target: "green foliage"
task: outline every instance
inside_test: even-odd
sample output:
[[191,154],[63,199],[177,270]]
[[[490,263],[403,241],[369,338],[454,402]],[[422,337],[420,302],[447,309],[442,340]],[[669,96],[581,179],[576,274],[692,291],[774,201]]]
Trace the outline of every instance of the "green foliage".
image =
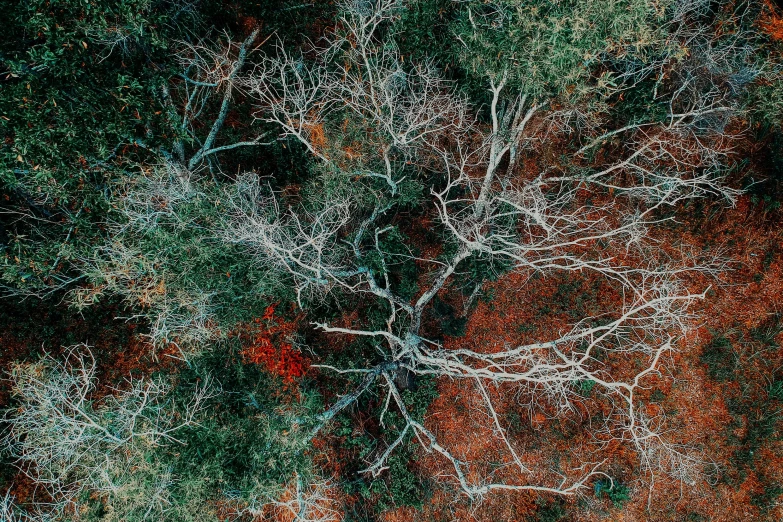
[[466,334],[465,330],[467,323],[467,318],[463,315],[457,315],[457,311],[453,306],[436,296],[433,299],[432,311],[434,320],[437,321],[439,328],[443,335],[454,337],[462,337]]
[[666,398],[666,394],[661,390],[657,388],[655,388],[651,394],[650,396],[650,400],[655,403],[663,402]]
[[179,418],[187,419],[196,412],[196,406],[175,413],[168,396],[171,389],[165,379],[151,379],[128,382],[114,393],[98,399],[91,398],[97,384],[95,363],[88,348],[80,345],[68,350],[62,361],[47,355],[36,362],[13,365],[12,372],[14,407],[2,413],[8,428],[3,450],[15,458],[17,464],[34,470],[33,478],[46,487],[54,506],[64,507],[94,497],[103,497],[116,507],[106,521],[127,519],[124,514],[157,510],[154,477],[164,474],[157,460],[148,458],[155,448],[166,443],[181,424]]
[[783,331],[783,315],[779,314],[774,314],[758,326],[750,329],[749,333],[752,340],[759,344],[763,348],[778,348],[777,338]]
[[763,170],[762,172],[752,171],[746,176],[745,189],[746,193],[750,195],[751,201],[754,205],[762,205],[765,211],[778,211],[783,203],[783,135],[772,127],[766,132],[761,133],[760,138],[763,144],[763,148],[760,154]]
[[768,395],[771,400],[779,400],[777,401],[783,400],[783,381],[778,380],[773,382],[769,386],[768,391]]
[[538,312],[543,315],[550,314],[564,314],[574,321],[587,316],[596,316],[595,306],[602,282],[595,280],[591,282],[574,274],[567,274],[557,285],[557,289],[550,300],[546,300]]
[[579,389],[585,396],[589,396],[596,383],[595,381],[591,380],[580,380],[579,383]]
[[594,488],[596,497],[601,498],[605,496],[609,499],[616,508],[622,507],[622,505],[630,499],[630,489],[626,486],[616,480],[613,482],[607,479],[597,481]]
[[210,381],[221,391],[210,402],[198,424],[187,428],[177,436],[182,444],[165,447],[160,457],[178,478],[172,493],[177,508],[170,520],[197,520],[199,511],[219,500],[229,498],[240,503],[263,503],[279,495],[282,487],[296,475],[306,478],[312,475],[312,464],[304,451],[307,429],[296,419],[307,418],[310,411],[320,411],[317,396],[302,388],[298,398],[291,392],[285,392],[280,381],[256,366],[243,364],[236,343],[232,342],[221,350],[202,355],[180,374],[176,400],[186,402],[196,387]]
[[485,282],[497,281],[502,275],[509,272],[512,267],[512,263],[504,259],[494,258],[481,253],[470,256],[459,269],[468,277],[461,278],[459,287],[463,294],[469,295],[477,284],[482,284]]
[[96,249],[81,262],[90,285],[73,292],[72,299],[81,309],[107,296],[122,296],[129,308],[139,310],[152,326],[151,337],[157,343],[176,342],[183,351],[200,351],[206,342],[220,337],[240,323],[262,315],[264,308],[272,302],[292,300],[293,293],[284,280],[257,263],[240,248],[222,243],[215,236],[215,231],[223,229],[229,216],[222,206],[227,195],[215,182],[205,179],[180,177],[178,170],[161,170],[128,179],[114,197],[121,220],[110,228],[115,233],[102,247]]
[[[752,118],[766,127],[779,131],[783,123],[783,78],[777,73],[754,83],[747,92],[745,103],[749,111]],[[770,57],[770,62],[766,65],[771,65],[774,58]]]
[[762,492],[753,495],[751,499],[752,504],[760,508],[762,514],[766,515],[776,506],[778,500],[783,494],[783,487],[777,484],[766,484],[764,487]]
[[536,503],[538,507],[535,516],[530,518],[530,522],[558,522],[566,518],[568,514],[566,509],[561,501],[546,501],[540,498]]
[[[242,6],[239,10],[227,10],[223,1],[215,0],[189,3],[148,0],[102,0],[94,3],[81,0],[11,0],[3,8],[4,30],[0,40],[0,152],[0,203],[6,211],[0,221],[0,282],[12,291],[43,292],[80,282],[79,262],[101,243],[106,234],[105,222],[115,219],[111,199],[116,183],[127,175],[136,161],[154,163],[176,142],[184,141],[186,146],[194,138],[185,135],[165,88],[177,89],[176,75],[181,72],[176,53],[183,41],[194,42],[222,32],[238,37],[262,21],[267,31],[300,43],[316,20],[334,11],[327,4],[280,0]],[[265,163],[275,173],[286,172],[288,179],[295,178],[294,156],[276,146],[264,155]],[[226,164],[232,171],[256,158],[241,149]],[[208,104],[205,111],[207,118],[215,108]],[[228,138],[237,133],[227,126]]]
[[365,264],[375,275],[379,280],[383,280],[384,275],[389,276],[392,291],[404,299],[410,299],[419,291],[418,280],[419,270],[413,258],[416,254],[415,247],[406,245],[409,241],[407,237],[398,227],[390,226],[378,238],[378,249],[370,250],[365,259]]
[[[95,3],[71,0],[54,3],[38,0],[13,2],[4,9],[6,23],[0,45],[4,84],[0,98],[0,186],[5,198],[3,205],[26,218],[2,219],[2,278],[7,285],[33,289],[50,287],[69,280],[70,263],[89,250],[101,233],[101,223],[110,209],[106,196],[117,171],[111,161],[124,152],[132,156],[136,149],[120,151],[121,146],[141,137],[152,144],[160,140],[164,119],[154,95],[166,75],[165,66],[148,64],[166,62],[166,41],[177,33],[166,20],[170,14],[149,0],[118,0]],[[190,23],[187,12],[180,21]]]
[[[752,470],[762,489],[757,489],[750,501],[764,513],[768,513],[782,495],[777,482],[765,472],[759,460],[762,448],[774,448],[774,443],[781,439],[780,423],[783,418],[783,384],[778,368],[760,368],[764,375],[755,374],[752,370],[756,363],[748,365],[752,359],[777,348],[774,337],[780,333],[780,317],[774,314],[765,322],[749,331],[747,336],[740,334],[734,344],[727,338],[733,333],[728,332],[715,338],[705,352],[711,376],[722,381],[728,381],[724,390],[727,395],[726,404],[734,420],[726,429],[727,437],[731,447],[731,467],[722,476],[723,481],[736,486],[745,481]],[[738,384],[742,394],[731,393],[734,383]],[[772,358],[767,365],[776,364]]]
[[617,111],[628,124],[633,124],[645,122],[663,122],[670,111],[664,100],[660,98],[656,98],[656,80],[648,79],[633,86],[622,92],[622,101],[617,101]]
[[644,61],[651,53],[660,52],[665,35],[664,6],[651,4],[645,0],[570,0],[566,2],[542,2],[526,0],[505,0],[490,2],[473,0],[446,7],[441,0],[419,0],[411,5],[402,18],[403,38],[410,41],[411,54],[428,54],[434,49],[444,68],[461,70],[456,76],[464,76],[468,88],[475,92],[484,91],[489,76],[498,81],[505,73],[512,87],[538,98],[559,95],[570,97],[582,94],[591,89],[603,90],[611,85],[611,79],[605,76],[591,86],[591,75],[603,61],[621,60],[631,53],[634,60]]
[[[399,507],[410,506],[419,509],[432,492],[432,481],[413,469],[416,458],[415,450],[417,445],[414,435],[409,431],[402,442],[389,457],[386,463],[388,467],[380,477],[374,480],[364,477],[359,477],[343,484],[347,492],[361,494],[372,506],[372,510],[376,513]],[[389,411],[385,416],[386,429],[381,433],[382,439],[378,440],[367,432],[353,429],[354,421],[346,414],[340,415],[338,435],[345,437],[343,444],[348,447],[356,448],[358,461],[353,465],[356,469],[360,469],[365,458],[382,450],[399,437],[405,423],[399,412]],[[402,396],[409,413],[415,418],[423,418],[429,405],[438,395],[436,381],[431,378],[418,378],[417,390],[402,390]],[[383,404],[376,404],[373,409],[373,415],[379,415]],[[360,403],[360,410],[366,410],[364,405]]]
[[374,512],[378,513],[395,508],[409,506],[419,510],[431,494],[432,484],[430,480],[422,477],[422,475],[411,470],[411,465],[415,460],[414,450],[415,442],[411,436],[406,436],[405,442],[389,458],[386,464],[389,468],[384,473],[384,477],[376,479],[369,483],[365,482],[360,485],[358,492],[373,503]]
[[722,381],[732,378],[736,367],[736,360],[731,341],[727,337],[721,336],[716,336],[705,348],[700,358],[702,363],[706,364],[709,375],[714,379]]
[[409,461],[413,458],[410,447],[414,441],[407,441],[407,448],[397,453],[389,459],[389,479],[386,483],[386,488],[381,493],[378,503],[378,510],[385,510],[399,507],[410,506],[420,510],[424,501],[428,499],[432,491],[432,486],[427,479],[422,479],[421,475],[411,472],[408,466]]
[[[422,279],[417,241],[422,233],[426,246],[443,243],[442,228],[418,231],[426,191],[444,182],[401,150],[391,160],[402,181],[380,178],[379,136],[372,119],[337,111],[316,131],[330,135],[324,151],[334,165],[319,166],[292,140],[278,140],[262,149],[243,148],[188,173],[169,158],[176,143],[192,151],[206,125],[187,135],[168,96],[183,84],[175,53],[181,41],[200,42],[223,33],[232,41],[261,24],[265,36],[277,34],[289,51],[298,51],[304,40],[334,26],[334,2],[276,0],[230,6],[221,0],[190,2],[147,0],[16,0],[4,11],[7,26],[0,40],[0,205],[0,281],[11,290],[38,292],[79,285],[69,296],[95,323],[123,313],[146,323],[140,329],[161,344],[176,343],[189,357],[187,368],[160,378],[176,384],[167,406],[181,415],[198,388],[209,382],[216,392],[197,421],[164,444],[139,443],[127,468],[110,470],[118,491],[83,491],[74,520],[137,522],[148,518],[149,498],[167,507],[160,521],[214,521],[218,503],[259,504],[276,497],[291,478],[315,476],[306,443],[314,412],[323,411],[318,396],[304,378],[296,394],[267,372],[243,362],[237,340],[225,340],[236,325],[260,316],[271,302],[289,303],[296,298],[287,271],[217,237],[233,219],[226,208],[236,173],[259,168],[280,205],[310,213],[336,200],[347,201],[357,222],[382,209],[384,224],[366,231],[360,245],[364,252],[357,278],[371,274],[403,301],[416,298]],[[670,3],[641,0],[411,0],[400,9],[396,27],[404,65],[433,61],[475,101],[486,102],[488,83],[507,80],[507,93],[529,95],[528,103],[547,101],[553,109],[576,107],[597,120],[610,115],[614,124],[664,121],[668,111],[656,89],[667,87],[665,77],[639,81],[620,94],[617,74],[654,61],[671,64],[687,54],[668,33]],[[394,442],[405,427],[402,415],[391,405],[382,430],[377,421],[385,403],[371,391],[339,415],[331,431],[351,453],[345,488],[361,495],[376,512],[403,506],[421,507],[432,485],[415,467],[416,447],[411,432],[387,460],[388,469],[375,481],[349,476]],[[333,284],[327,297],[302,300],[309,319],[337,318],[356,308],[363,328],[385,330],[391,312],[389,303],[368,293],[350,296]],[[783,380],[771,374],[766,398],[747,416],[747,435],[736,441],[735,461],[750,467],[761,444],[777,437]],[[599,287],[576,278],[562,280],[541,313],[561,313],[574,320],[596,315]],[[484,281],[494,281],[512,266],[477,252],[459,266],[454,289],[473,298]],[[716,336],[700,357],[713,380],[741,380],[738,364],[740,348],[727,336]],[[363,337],[318,361],[344,368],[370,368],[388,356],[378,338]],[[757,84],[748,99],[758,101],[753,118],[777,130],[783,99],[778,77]],[[443,298],[435,296],[425,319],[445,336],[464,336],[468,318]],[[45,319],[40,327],[25,318],[13,327],[36,339],[81,340],[65,318]],[[255,115],[239,88],[221,140],[242,140]],[[401,393],[412,416],[422,420],[438,389],[429,377]],[[620,507],[631,497],[628,486],[603,480],[595,484],[595,495]],[[362,375],[321,377],[320,389],[339,393],[356,386]],[[540,503],[536,520],[554,522],[567,516],[563,502]],[[773,348],[780,324],[752,330],[749,341]],[[753,501],[767,507],[781,494],[780,488],[767,483]],[[783,161],[781,139],[769,138],[773,173]],[[351,250],[355,237],[340,228],[332,250]],[[753,190],[752,197],[774,210],[779,195]],[[21,304],[1,317],[7,325],[30,311]],[[506,419],[517,436],[526,429],[517,411]],[[587,397],[597,383],[579,379],[572,386]],[[219,101],[204,105],[205,120],[214,117]],[[456,245],[446,240],[443,259],[454,253]],[[123,346],[131,332],[107,339]],[[737,399],[730,407],[735,414],[748,405]],[[410,325],[400,318],[393,326],[402,332]],[[581,165],[551,165],[556,168],[589,170]],[[101,313],[83,307],[101,302]],[[97,354],[101,364],[115,352]],[[655,389],[652,401],[666,399]],[[97,409],[111,421],[114,412]]]

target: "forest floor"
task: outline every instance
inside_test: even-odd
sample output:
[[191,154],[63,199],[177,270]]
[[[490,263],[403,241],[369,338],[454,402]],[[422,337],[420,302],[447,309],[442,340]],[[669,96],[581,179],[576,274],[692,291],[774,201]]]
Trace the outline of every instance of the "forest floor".
[[[719,250],[722,256],[731,260],[730,269],[714,281],[692,280],[693,290],[702,291],[709,285],[706,299],[699,304],[692,334],[678,345],[661,367],[661,375],[649,380],[645,407],[651,415],[663,411],[667,412],[667,428],[699,455],[706,473],[695,485],[639,474],[637,456],[619,444],[608,447],[613,457],[609,472],[621,487],[622,495],[589,494],[565,499],[524,492],[492,495],[480,502],[454,502],[454,496],[437,490],[419,511],[406,507],[384,513],[386,522],[418,520],[645,521],[697,521],[783,520],[783,503],[777,500],[783,489],[783,442],[780,430],[783,411],[783,254],[783,231],[780,226],[780,213],[766,211],[763,204],[752,204],[750,196],[742,196],[734,209],[716,208],[689,223],[673,225],[663,232],[668,245],[686,244],[703,253]],[[482,291],[492,299],[482,299],[468,320],[465,337],[448,339],[448,346],[459,347],[521,342],[545,329],[558,330],[568,326],[569,312],[578,310],[582,300],[592,304],[597,296],[584,296],[595,288],[568,288],[569,281],[524,281],[514,273],[486,286]],[[582,452],[592,444],[587,420],[577,412],[566,420],[553,420],[510,396],[503,411],[513,443],[524,449],[548,446],[541,458],[568,460],[565,456],[579,447]],[[464,382],[439,381],[439,396],[428,409],[428,426],[465,456],[490,455],[501,446],[491,427],[465,415],[478,395],[465,390]],[[419,467],[430,475],[448,474],[447,464],[420,451]],[[558,303],[545,310],[547,321],[542,323],[541,303]]]

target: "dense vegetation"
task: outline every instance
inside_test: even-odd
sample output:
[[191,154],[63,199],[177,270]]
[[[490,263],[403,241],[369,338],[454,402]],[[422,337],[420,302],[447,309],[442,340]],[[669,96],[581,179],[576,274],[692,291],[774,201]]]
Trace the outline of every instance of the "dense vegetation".
[[1,521],[434,520],[616,520],[733,520],[777,520],[783,517],[783,457],[781,453],[783,242],[783,13],[772,1],[636,0],[265,0],[13,0],[5,7],[0,49],[0,505]]

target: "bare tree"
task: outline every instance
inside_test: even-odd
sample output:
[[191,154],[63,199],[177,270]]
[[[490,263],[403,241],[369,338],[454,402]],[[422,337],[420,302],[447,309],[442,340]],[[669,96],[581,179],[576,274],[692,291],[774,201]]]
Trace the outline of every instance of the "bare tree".
[[341,516],[334,496],[334,481],[311,476],[306,482],[298,473],[292,482],[288,484],[279,492],[276,498],[264,498],[240,507],[238,511],[257,517],[271,516],[275,519],[291,520],[295,522],[332,522],[340,520]]
[[[376,383],[385,389],[387,409],[392,403],[405,420],[403,431],[365,471],[378,475],[393,451],[412,433],[426,451],[442,456],[463,492],[477,498],[495,490],[531,490],[573,495],[601,472],[602,462],[586,463],[569,473],[543,474],[527,465],[523,449],[515,445],[494,405],[491,390],[512,390],[532,396],[534,403],[567,415],[581,394],[577,383],[590,381],[609,409],[601,436],[628,442],[638,453],[644,470],[665,473],[691,484],[703,464],[683,445],[669,441],[659,422],[640,413],[636,394],[692,324],[691,305],[706,294],[689,290],[680,280],[684,273],[718,274],[724,266],[719,258],[698,263],[686,252],[679,258],[665,258],[648,242],[649,230],[663,221],[661,211],[693,198],[718,197],[731,203],[737,192],[721,183],[720,165],[732,146],[724,125],[703,124],[714,116],[726,121],[739,112],[728,93],[718,92],[682,99],[688,80],[670,94],[670,113],[660,121],[644,122],[594,135],[574,156],[574,168],[553,168],[531,175],[518,169],[523,147],[555,111],[547,111],[548,101],[508,92],[505,77],[490,79],[492,97],[487,125],[474,118],[466,101],[429,66],[405,66],[388,28],[399,6],[394,0],[343,3],[339,26],[313,54],[315,59],[294,58],[279,46],[277,55],[266,55],[241,82],[258,103],[257,118],[280,125],[282,138],[298,139],[319,161],[326,175],[359,180],[352,195],[324,195],[283,210],[278,198],[249,177],[242,177],[231,200],[230,220],[220,234],[224,241],[242,245],[264,265],[288,274],[300,295],[317,287],[373,296],[388,303],[390,312],[385,329],[375,330],[315,323],[323,332],[376,338],[385,361],[372,368],[331,368],[338,372],[363,374],[362,384],[319,416],[311,437]],[[621,305],[582,319],[559,336],[495,351],[447,349],[422,335],[423,316],[437,294],[452,282],[466,259],[500,258],[523,274],[563,272],[597,277],[616,289]],[[396,377],[401,372],[465,380],[483,401],[488,419],[508,452],[508,465],[517,471],[513,480],[499,481],[491,474],[476,478],[465,463],[405,407]],[[381,239],[391,228],[385,218],[411,165],[419,169],[452,253],[446,258],[419,260],[433,268],[422,291],[412,301],[395,294],[386,263],[394,255],[383,250]],[[344,155],[336,142],[312,131],[328,132],[334,121],[357,121],[366,137],[360,158]],[[620,134],[629,136],[624,154],[603,166],[584,160],[585,152]],[[611,364],[596,357],[608,358],[638,365],[631,378],[612,375]],[[370,256],[381,261],[381,270],[369,263]],[[385,189],[373,184],[375,178],[383,180]]]
[[10,492],[7,492],[0,500],[0,520],[7,522],[34,522],[38,521],[43,522],[49,519],[44,516],[36,516],[28,513],[18,506]]
[[229,208],[233,210],[232,219],[221,233],[225,241],[240,244],[250,249],[259,266],[272,272],[281,271],[286,272],[293,278],[300,304],[302,292],[323,290],[336,283],[340,283],[357,272],[349,273],[343,263],[346,248],[339,240],[339,234],[350,222],[352,201],[347,196],[327,201],[315,201],[307,208],[302,207],[296,212],[291,209],[282,209],[279,200],[270,189],[264,189],[256,175],[251,174],[239,177],[234,190],[228,193]]
[[[216,154],[243,147],[269,144],[263,141],[266,134],[259,131],[247,139],[219,145],[218,139],[239,88],[239,78],[260,32],[257,27],[240,43],[232,42],[228,38],[226,42],[200,41],[196,43],[181,42],[177,55],[182,71],[172,83],[173,88],[165,83],[160,90],[160,100],[165,109],[175,137],[171,149],[162,148],[152,149],[144,139],[134,139],[131,143],[163,156],[168,162],[176,165],[180,174],[186,176],[206,163],[211,171],[220,165],[213,160]],[[205,137],[199,131],[203,126],[208,129]],[[194,145],[186,149],[185,141],[189,141]],[[213,104],[217,101],[216,113]],[[209,117],[212,121],[203,121]]]
[[166,488],[162,486],[149,492],[142,478],[145,470],[158,477],[157,483],[166,484],[165,471],[147,469],[151,466],[145,459],[145,450],[158,445],[175,442],[177,431],[195,422],[195,417],[210,394],[208,386],[200,387],[180,416],[176,415],[165,399],[170,387],[161,380],[130,380],[125,386],[97,402],[92,398],[96,385],[96,364],[88,346],[78,345],[68,349],[62,361],[48,355],[37,363],[16,365],[11,372],[12,390],[19,406],[6,412],[4,420],[9,429],[2,441],[19,469],[44,488],[53,501],[51,507],[56,512],[74,504],[82,491],[123,496],[131,490],[136,502],[147,503],[149,513],[165,503]]

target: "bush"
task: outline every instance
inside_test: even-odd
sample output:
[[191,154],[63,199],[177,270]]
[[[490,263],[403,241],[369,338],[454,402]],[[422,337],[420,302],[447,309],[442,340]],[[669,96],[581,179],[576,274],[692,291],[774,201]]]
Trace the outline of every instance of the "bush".
[[611,481],[607,479],[599,480],[595,485],[595,493],[596,497],[601,498],[605,496],[609,499],[616,508],[622,507],[622,505],[630,499],[630,489],[617,481]]
[[731,341],[727,337],[721,336],[716,336],[705,348],[700,358],[702,362],[707,365],[708,372],[711,377],[716,380],[721,381],[727,380],[733,377],[736,366],[736,359]]

